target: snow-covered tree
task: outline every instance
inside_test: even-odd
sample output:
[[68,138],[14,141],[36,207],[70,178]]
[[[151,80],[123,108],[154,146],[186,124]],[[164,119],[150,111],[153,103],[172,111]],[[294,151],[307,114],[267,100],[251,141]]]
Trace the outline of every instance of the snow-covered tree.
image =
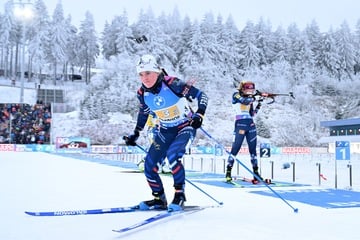
[[[15,70],[13,68],[13,47],[18,45],[19,40],[17,38],[18,34],[16,34],[12,13],[12,1],[7,1],[4,7],[5,11],[3,15],[0,14],[0,45],[1,51],[0,68],[4,70],[4,77],[14,77]],[[17,67],[15,64],[15,69]]]
[[356,62],[355,60],[356,52],[354,46],[354,41],[349,27],[346,21],[341,24],[341,25],[340,29],[335,32],[335,36],[334,37],[336,41],[337,48],[339,59],[338,58],[339,70],[338,68],[339,76],[339,81],[344,78],[352,78],[353,68]]
[[52,64],[53,68],[53,82],[56,86],[56,80],[62,78],[58,74],[58,67],[65,63],[66,59],[67,33],[66,28],[67,30],[66,22],[64,16],[63,7],[61,1],[57,3],[57,4],[54,10],[52,19],[51,23],[51,27],[49,31],[49,43],[47,55],[49,60]]
[[31,27],[32,33],[31,39],[29,41],[28,47],[31,58],[31,65],[32,67],[29,72],[35,71],[40,79],[42,79],[41,75],[44,67],[48,63],[47,58],[47,51],[49,48],[50,41],[49,36],[50,22],[50,18],[48,14],[46,6],[42,0],[35,1],[34,10],[34,16],[33,23]]
[[338,69],[340,69],[339,58],[340,58],[338,54],[336,40],[335,40],[333,31],[330,28],[329,32],[325,33],[322,39],[321,46],[321,53],[322,51],[321,58],[321,64],[322,68],[326,70],[329,74],[332,77],[336,78],[338,75]]
[[100,53],[100,48],[98,44],[98,38],[97,38],[92,14],[90,12],[86,12],[84,21],[82,21],[79,31],[78,38],[78,50],[77,52],[78,56],[81,60],[81,65],[84,66],[85,79],[86,83],[90,83],[91,72],[91,68],[95,67],[96,58]]
[[241,33],[240,40],[240,53],[242,58],[241,61],[241,68],[245,71],[249,70],[252,68],[256,68],[261,65],[260,64],[262,56],[261,55],[262,53],[257,46],[257,38],[255,25],[250,21],[248,21],[245,26]]
[[111,24],[106,24],[101,38],[102,48],[102,53],[105,59],[109,60],[111,56],[115,56],[121,53],[128,52],[128,54],[135,52],[134,47],[134,40],[135,36],[133,36],[132,30],[129,26],[128,22],[127,13],[124,11],[123,15],[114,17]]

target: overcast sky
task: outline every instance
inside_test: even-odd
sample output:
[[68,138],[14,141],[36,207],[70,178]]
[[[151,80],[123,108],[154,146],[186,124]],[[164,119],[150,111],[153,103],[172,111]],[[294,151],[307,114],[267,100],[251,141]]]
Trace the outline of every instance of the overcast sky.
[[[322,31],[328,31],[331,26],[335,29],[339,27],[345,19],[352,30],[360,17],[359,11],[360,5],[360,0],[272,0],[223,0],[219,1],[197,0],[125,0],[95,0],[91,1],[85,0],[44,0],[51,17],[57,1],[62,1],[65,16],[71,14],[74,26],[79,26],[80,21],[84,19],[86,10],[93,14],[97,31],[102,31],[106,20],[111,21],[114,16],[122,14],[124,8],[128,13],[130,24],[137,19],[141,9],[146,10],[151,7],[157,17],[163,12],[167,12],[171,13],[176,5],[182,17],[188,15],[192,20],[196,19],[201,20],[204,14],[211,11],[216,16],[220,13],[225,20],[231,14],[239,29],[242,29],[247,20],[258,21],[260,17],[270,21],[274,29],[280,25],[286,27],[291,23],[296,23],[301,30],[315,18]],[[1,3],[6,0],[0,0]]]

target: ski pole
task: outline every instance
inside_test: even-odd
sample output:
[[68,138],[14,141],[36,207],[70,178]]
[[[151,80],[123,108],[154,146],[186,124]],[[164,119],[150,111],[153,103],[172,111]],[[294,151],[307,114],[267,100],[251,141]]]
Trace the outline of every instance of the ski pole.
[[[186,181],[200,191],[214,201],[218,204],[220,205],[224,205],[222,204],[224,203],[217,200],[209,194],[202,189],[196,185],[191,181],[186,178],[185,177],[185,181]],[[138,144],[135,145],[145,153],[147,153],[146,149],[141,146]]]
[[[295,208],[278,193],[271,187],[267,184],[260,178],[256,175],[245,165],[238,159],[234,156],[233,156],[239,164],[254,176],[257,180],[261,182],[267,187],[279,198],[285,202],[288,206],[292,208],[295,213],[299,212],[298,211],[298,208]],[[231,153],[219,142],[214,138],[206,131],[201,127],[200,128],[203,133],[211,139],[222,148],[224,149],[227,154],[231,155]]]

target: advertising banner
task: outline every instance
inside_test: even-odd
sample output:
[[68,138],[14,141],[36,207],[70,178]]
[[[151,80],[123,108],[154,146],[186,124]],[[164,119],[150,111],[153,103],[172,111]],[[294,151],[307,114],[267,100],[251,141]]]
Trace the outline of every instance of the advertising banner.
[[9,151],[14,151],[15,149],[15,145],[13,144],[0,144],[0,152]]
[[55,145],[57,153],[58,152],[62,152],[64,153],[69,152],[81,152],[88,153],[91,151],[90,140],[89,138],[81,137],[58,137],[57,136]]

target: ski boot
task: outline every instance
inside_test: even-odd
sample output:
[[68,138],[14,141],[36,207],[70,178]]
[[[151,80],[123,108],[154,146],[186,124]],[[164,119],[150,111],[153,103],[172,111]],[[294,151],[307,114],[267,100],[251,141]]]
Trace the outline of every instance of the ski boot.
[[174,198],[171,204],[169,204],[168,209],[169,212],[175,211],[179,211],[183,210],[184,203],[186,200],[185,194],[183,189],[179,190],[175,190],[175,193]]
[[255,175],[253,179],[252,182],[254,184],[256,184],[260,182],[260,180],[264,180],[263,179],[260,175],[258,171],[258,167],[253,167],[253,172],[258,178],[255,177]]
[[153,193],[154,199],[141,202],[137,207],[138,209],[143,210],[152,210],[156,209],[161,210],[166,210],[167,208],[167,202],[166,197],[164,191],[160,192],[155,192]]
[[225,175],[226,181],[227,183],[232,182],[232,179],[231,174],[232,168],[228,166],[226,172],[226,177]]

